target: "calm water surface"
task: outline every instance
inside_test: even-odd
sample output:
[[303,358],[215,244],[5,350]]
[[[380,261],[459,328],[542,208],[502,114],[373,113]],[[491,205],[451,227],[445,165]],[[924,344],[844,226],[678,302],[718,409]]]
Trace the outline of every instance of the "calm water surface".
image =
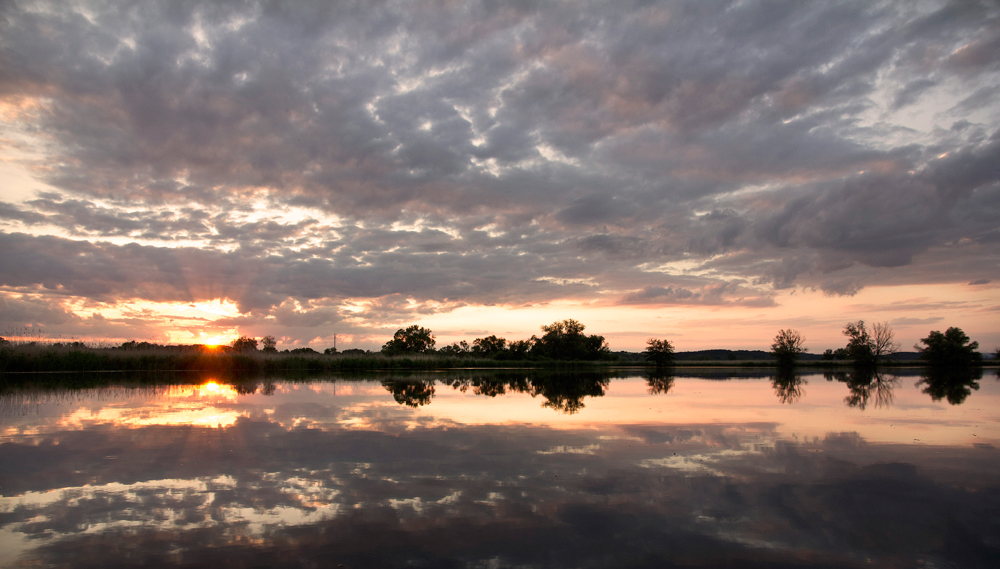
[[982,377],[923,378],[918,374],[766,375],[678,370],[678,374],[476,372],[229,384],[206,377],[197,384],[137,388],[7,389],[0,394],[0,567],[106,567],[139,565],[205,567],[1000,567],[1000,383],[992,369]]

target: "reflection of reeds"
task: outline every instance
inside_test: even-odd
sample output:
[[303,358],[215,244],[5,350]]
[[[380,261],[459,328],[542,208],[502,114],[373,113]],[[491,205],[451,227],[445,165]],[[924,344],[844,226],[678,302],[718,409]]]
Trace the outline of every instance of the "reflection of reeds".
[[153,398],[167,390],[167,385],[132,385],[118,386],[114,389],[108,389],[107,384],[87,387],[75,387],[63,385],[40,387],[32,386],[24,387],[14,390],[0,390],[0,417],[21,416],[28,415],[37,410],[41,405],[52,404],[63,404],[78,401],[118,402],[138,397]]

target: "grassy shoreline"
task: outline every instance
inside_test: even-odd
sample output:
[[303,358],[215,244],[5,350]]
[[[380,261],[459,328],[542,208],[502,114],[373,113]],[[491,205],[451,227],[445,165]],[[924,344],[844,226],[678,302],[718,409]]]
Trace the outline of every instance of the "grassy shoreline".
[[[8,348],[0,351],[0,374],[108,372],[200,372],[227,374],[261,374],[291,372],[318,373],[357,371],[480,369],[634,368],[638,369],[653,368],[652,364],[641,362],[601,361],[505,360],[433,355],[387,356],[380,354],[349,355],[238,353],[217,353],[202,351],[181,352],[161,350],[127,351],[97,348],[35,348]],[[764,360],[681,360],[673,362],[673,368],[717,367],[730,368],[776,368],[776,362]],[[842,360],[811,360],[800,362],[796,367],[801,370],[851,368],[851,362]],[[886,369],[925,367],[922,361],[889,361],[879,364]],[[987,359],[983,367],[996,367],[1000,362]]]
[[0,350],[0,374],[104,372],[202,372],[255,374],[299,371],[313,373],[348,371],[426,370],[511,368],[518,369],[588,367],[606,367],[614,362],[595,362],[536,360],[499,360],[433,355],[388,356],[380,354],[348,355],[239,353],[215,353],[202,351],[174,352],[164,350],[122,351],[111,349],[61,349],[43,348],[15,349]]

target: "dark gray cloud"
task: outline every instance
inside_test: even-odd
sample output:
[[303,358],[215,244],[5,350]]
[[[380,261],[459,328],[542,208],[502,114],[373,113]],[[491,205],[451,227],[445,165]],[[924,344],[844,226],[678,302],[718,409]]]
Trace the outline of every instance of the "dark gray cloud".
[[[0,204],[5,294],[40,293],[108,302],[123,298],[186,302],[227,297],[237,302],[245,320],[273,316],[299,331],[343,320],[346,299],[370,303],[373,326],[406,315],[472,304],[528,304],[566,298],[607,302],[766,305],[775,290],[804,285],[847,296],[877,282],[940,282],[928,258],[947,249],[957,283],[992,277],[975,260],[997,256],[1000,231],[1000,122],[996,110],[1000,10],[991,2],[943,2],[917,6],[899,2],[749,3],[490,3],[195,2],[179,4],[140,1],[133,4],[9,2],[0,20],[0,118],[11,133],[3,148],[31,148],[16,161],[58,191]],[[281,306],[305,307],[278,318]]]

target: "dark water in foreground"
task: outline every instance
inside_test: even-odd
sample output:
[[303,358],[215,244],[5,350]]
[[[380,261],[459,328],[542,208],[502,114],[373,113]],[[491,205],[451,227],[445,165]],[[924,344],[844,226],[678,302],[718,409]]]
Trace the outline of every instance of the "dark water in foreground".
[[0,395],[0,566],[108,567],[141,565],[196,567],[1000,567],[1000,383],[990,370],[984,378],[934,379],[914,375],[744,377],[722,381],[684,373],[675,377],[456,372],[424,375],[431,382],[379,375],[370,380],[275,381],[237,388],[207,379],[198,386],[6,391]]

